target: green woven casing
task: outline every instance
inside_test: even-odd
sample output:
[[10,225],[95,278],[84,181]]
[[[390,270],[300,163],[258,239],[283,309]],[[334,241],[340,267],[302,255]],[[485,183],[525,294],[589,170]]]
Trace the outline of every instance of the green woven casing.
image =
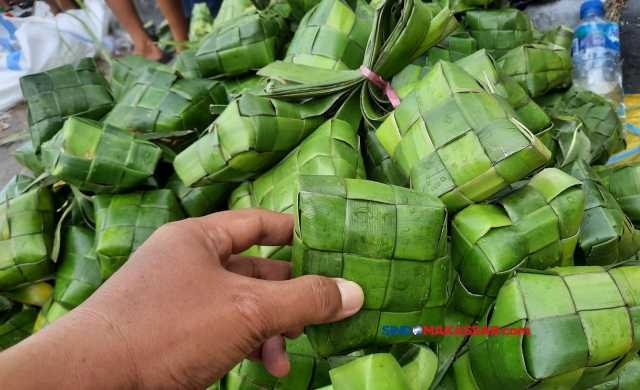
[[563,47],[570,52],[574,35],[574,31],[568,27],[564,25],[559,25],[559,26],[550,28],[544,31],[539,39],[534,39],[534,43],[548,44],[553,45],[558,45]]
[[96,222],[96,252],[101,268],[103,279],[105,280],[118,270],[141,245],[161,226],[167,223],[183,219],[184,214],[171,190],[164,189],[113,195],[94,195],[94,203]]
[[475,39],[466,31],[462,31],[453,34],[447,37],[442,41],[408,65],[391,78],[390,84],[402,100],[431,69],[439,60],[450,62],[455,62],[476,52],[477,48]]
[[139,55],[127,55],[129,56],[120,57],[113,59],[113,63],[111,69],[111,74],[109,82],[114,95],[118,100],[122,99],[139,76],[147,69],[151,72],[157,70],[167,72],[171,72],[171,68],[156,61],[151,60]]
[[32,141],[28,141],[14,152],[14,155],[17,161],[23,166],[31,170],[35,177],[37,177],[44,173],[44,169],[42,166],[42,162],[40,156],[36,154]]
[[605,164],[613,154],[626,149],[626,140],[624,127],[614,108],[609,104],[599,106],[593,103],[589,103],[568,112],[582,121],[587,129],[591,132],[594,138],[599,142],[603,149],[603,153],[591,163],[595,164]]
[[24,285],[52,278],[56,268],[50,257],[53,245],[55,224],[53,195],[51,188],[37,186],[11,200],[6,198],[0,199],[0,291],[11,289]]
[[518,47],[505,54],[496,61],[502,67],[507,74],[520,84],[532,98],[540,96],[563,84],[571,75],[573,64],[570,56],[570,52],[559,46],[548,47],[544,45],[532,44]]
[[621,371],[636,355],[640,347],[640,333],[634,331],[640,315],[638,296],[640,283],[640,266],[619,267],[608,270],[597,266],[587,267],[562,267],[547,271],[518,270],[515,277],[506,282],[498,294],[495,307],[484,316],[480,324],[505,328],[529,328],[529,335],[472,335],[467,345],[468,351],[459,356],[454,364],[455,374],[460,390],[476,389],[483,390],[507,389],[522,390],[534,388],[571,389],[585,389],[604,381],[613,373]]
[[259,94],[258,90],[262,90],[265,79],[256,75],[251,75],[235,78],[229,78],[221,81],[221,83],[225,88],[227,92],[227,97],[230,102],[237,98],[245,92],[257,95]]
[[375,134],[375,131],[368,131],[366,136],[364,149],[366,152],[364,155],[364,163],[367,174],[367,178],[372,181],[404,187],[409,187],[409,183],[386,150],[383,148]]
[[510,183],[516,182],[539,167],[547,163],[551,153],[536,137],[513,119],[516,115],[507,101],[497,95],[490,94],[468,73],[456,65],[441,61],[429,72],[378,129],[376,135],[383,147],[392,157],[411,184],[411,188],[437,196],[453,211],[460,210],[468,205],[488,199]]
[[30,186],[34,179],[28,176],[18,174],[11,179],[0,192],[0,203],[16,198],[22,194],[26,188]]
[[606,382],[593,387],[594,390],[634,390],[640,388],[640,357],[636,356],[624,369],[619,375]]
[[495,205],[472,205],[457,214],[453,220],[451,232],[452,263],[459,273],[454,289],[455,306],[460,312],[472,316],[481,315],[493,302],[501,286],[512,274],[514,269],[521,268],[545,269],[556,266],[573,266],[573,256],[578,238],[579,228],[585,206],[585,196],[579,181],[556,169],[551,168],[543,171],[530,180],[525,186],[499,199]]
[[108,83],[97,68],[93,59],[85,58],[80,60],[46,72],[20,77],[21,88],[28,111],[28,121],[32,141],[35,149],[39,150],[41,144],[50,139],[58,132],[67,118],[72,115],[99,120],[112,109],[115,103],[115,99],[110,90]]
[[362,65],[366,47],[372,27],[372,20],[373,10],[370,6],[368,12],[368,20],[360,17],[341,0],[323,0],[303,18],[289,46],[284,61],[321,68],[340,70],[357,69]]
[[306,111],[303,106],[247,94],[243,94],[240,98],[230,103],[203,137],[177,156],[174,162],[176,172],[187,186],[201,186],[218,182],[233,181],[237,182],[255,177],[278,163],[296,146],[324,122],[323,116],[313,116]]
[[64,181],[77,187],[81,190],[99,193],[116,193],[133,189],[154,173],[161,155],[161,149],[151,142],[138,138],[134,133],[103,123],[81,118],[72,117],[65,124],[62,130],[52,139],[43,145],[42,150],[43,165],[48,172]]
[[576,265],[597,265],[604,266],[627,260],[640,250],[640,240],[637,232],[615,199],[603,185],[599,177],[584,160],[579,160],[563,169],[563,170],[582,181],[586,196],[586,210],[581,223],[580,234],[578,240],[579,247],[576,251]]
[[516,113],[521,123],[528,129],[535,134],[551,126],[551,121],[549,117],[539,105],[531,99],[525,90],[513,79],[507,75],[501,67],[497,65],[484,49],[458,61],[455,64],[463,68],[488,90],[492,88],[501,96],[509,101]]
[[18,343],[31,335],[37,314],[37,311],[29,306],[13,302],[9,308],[0,313],[0,341],[0,352]]
[[472,36],[476,39],[477,43],[478,49],[485,49],[493,58],[498,59],[510,50],[522,45],[533,43],[533,34],[530,16],[516,9],[506,9],[504,10],[472,10],[467,13],[466,24]]
[[600,143],[589,129],[578,119],[570,116],[562,115],[551,115],[553,126],[549,129],[537,134],[540,140],[551,152],[551,156],[548,163],[549,167],[556,167],[560,168],[566,166],[579,159],[585,160],[588,164],[598,159],[604,152]]
[[213,28],[216,29],[221,25],[231,20],[239,18],[245,13],[255,9],[255,7],[250,0],[223,0],[216,16],[213,23]]
[[207,78],[218,76],[225,76],[229,77],[243,75],[254,69],[258,69],[274,61],[289,35],[289,28],[286,21],[276,12],[269,11],[264,13],[252,12],[238,19],[232,20],[222,25],[204,38],[196,54],[196,61],[202,77]]
[[414,390],[401,366],[393,355],[388,353],[378,353],[365,356],[333,369],[329,373],[334,390],[383,390],[387,388],[397,390]]
[[[293,190],[295,178],[299,175],[333,175],[353,179],[367,179],[359,147],[360,143],[356,130],[346,122],[338,119],[333,119],[326,122],[304,141],[277,165],[254,181],[236,189],[231,196],[230,209],[238,209],[248,207],[257,207],[289,214],[293,214]],[[291,260],[291,246],[262,246],[252,248],[257,256],[283,260]],[[248,196],[252,199],[242,199]]]
[[94,231],[86,227],[74,225],[69,227],[66,234],[61,263],[56,275],[54,292],[43,306],[36,320],[34,327],[34,332],[38,331],[59,318],[82,303],[98,289],[102,283],[102,277],[99,263],[96,256],[94,241],[95,235]]
[[223,209],[229,193],[233,186],[229,183],[219,183],[207,186],[192,188],[186,187],[175,173],[170,178],[165,187],[173,192],[185,213],[186,217],[201,217]]
[[291,7],[291,13],[290,17],[294,20],[298,21],[302,20],[307,13],[319,3],[322,1],[320,0],[288,0]]
[[459,13],[475,8],[483,8],[487,5],[493,2],[495,0],[435,0],[434,3],[438,4],[443,7],[448,7],[454,13]]
[[573,86],[564,92],[557,92],[545,94],[534,99],[541,107],[548,111],[567,110],[581,107],[589,103],[592,103],[596,106],[602,106],[609,105],[604,98],[593,92],[577,87]]
[[178,52],[176,56],[176,60],[174,65],[173,70],[179,72],[182,77],[189,78],[202,78],[201,74],[196,62],[195,58],[198,48],[192,48]]
[[327,359],[315,357],[315,353],[306,335],[302,335],[296,339],[285,339],[287,352],[291,365],[291,370],[285,377],[278,378],[270,374],[265,368],[263,363],[250,361],[246,359],[241,362],[228,373],[224,381],[227,390],[251,390],[255,389],[270,390],[310,390],[331,384],[329,376],[330,365]]
[[636,162],[631,164],[615,167],[608,173],[608,187],[611,194],[615,197],[623,212],[628,216],[632,223],[636,226],[640,225],[640,163]]
[[[214,117],[210,111],[210,105],[215,104],[224,104],[228,102],[225,89],[217,81],[182,78],[172,73],[145,71],[136,81],[128,92],[118,103],[104,120],[107,124],[140,133],[157,133],[173,131],[190,130],[201,132],[213,121]],[[178,149],[188,145],[189,141],[197,140],[197,134],[192,134],[183,139],[182,142],[173,142]]]
[[301,175],[296,183],[294,194],[294,211],[295,221],[292,262],[292,277],[309,274],[343,278],[360,284],[365,294],[363,308],[353,316],[330,324],[306,326],[307,334],[318,356],[329,356],[373,345],[382,345],[408,341],[433,341],[439,336],[383,335],[383,326],[414,325],[437,326],[442,324],[443,307],[448,298],[447,283],[449,272],[449,258],[446,238],[447,212],[442,202],[430,195],[407,189],[368,181],[342,178],[335,176],[309,176]]

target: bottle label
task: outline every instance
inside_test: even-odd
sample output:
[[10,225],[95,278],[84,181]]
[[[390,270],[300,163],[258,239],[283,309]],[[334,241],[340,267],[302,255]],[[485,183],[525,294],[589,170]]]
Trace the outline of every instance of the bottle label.
[[575,31],[572,46],[572,54],[579,54],[590,51],[590,49],[598,48],[602,48],[615,51],[619,53],[620,49],[619,32],[618,25],[613,23],[604,24],[598,23],[592,23],[590,24],[582,25]]

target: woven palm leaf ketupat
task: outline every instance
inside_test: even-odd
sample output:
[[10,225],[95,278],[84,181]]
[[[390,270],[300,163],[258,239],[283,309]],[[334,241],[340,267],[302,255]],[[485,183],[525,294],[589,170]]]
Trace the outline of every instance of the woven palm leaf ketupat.
[[468,34],[465,30],[461,32],[457,32],[447,37],[426,53],[415,60],[391,78],[390,84],[402,100],[431,69],[439,60],[450,62],[455,62],[476,52],[477,51],[475,39]]
[[553,126],[549,129],[537,134],[537,136],[540,140],[552,153],[547,166],[561,168],[568,165],[573,162],[580,159],[590,163],[596,160],[602,155],[604,151],[598,140],[589,129],[585,127],[581,120],[571,116],[561,115],[551,115]]
[[316,389],[331,384],[329,374],[330,364],[327,359],[315,357],[315,353],[306,335],[302,335],[295,339],[285,339],[287,352],[291,365],[290,372],[282,378],[278,378],[270,374],[262,363],[250,361],[246,359],[241,362],[228,373],[224,381],[227,390],[249,390],[253,389],[270,390],[280,389],[285,390],[309,390]]
[[14,199],[18,197],[33,183],[34,179],[26,175],[18,174],[11,179],[0,192],[0,203],[4,203],[8,200]]
[[533,34],[530,16],[516,9],[506,9],[504,10],[470,10],[466,15],[466,24],[471,35],[476,39],[477,43],[478,49],[486,49],[488,54],[497,59],[501,57],[510,50],[533,42]]
[[43,187],[36,185],[11,199],[10,191],[3,192],[3,197],[0,201],[0,291],[13,289],[25,285],[53,278],[55,267],[51,259],[53,246],[55,225],[54,216],[55,209],[52,190],[48,187]]
[[400,365],[394,356],[389,353],[378,353],[365,356],[336,368],[332,369],[329,373],[334,390],[382,390],[386,388],[392,388],[395,390],[413,390],[411,383]]
[[615,199],[603,185],[599,177],[584,160],[579,160],[563,169],[563,170],[582,182],[586,197],[586,209],[580,225],[580,233],[578,239],[578,247],[575,254],[575,265],[595,265],[604,266],[627,260],[640,250],[640,242],[639,235]]
[[175,173],[170,178],[165,188],[169,189],[173,192],[185,213],[186,217],[199,217],[207,215],[213,212],[223,210],[227,197],[233,186],[229,183],[219,183],[207,186],[192,188],[186,187]]
[[177,156],[174,162],[176,172],[187,186],[200,186],[222,182],[237,182],[255,177],[271,168],[280,161],[294,148],[324,122],[322,115],[324,106],[294,104],[244,93],[240,98],[230,103],[224,110],[204,135],[200,139]]
[[609,381],[593,386],[593,390],[632,390],[640,388],[640,357],[636,356],[624,369],[618,376],[614,377]]
[[175,62],[173,70],[177,72],[182,76],[186,78],[203,78],[197,65],[195,58],[198,48],[188,48],[190,49],[183,50],[177,53]]
[[219,82],[210,80],[190,79],[180,77],[172,73],[145,71],[136,81],[128,92],[116,105],[103,121],[104,123],[139,133],[158,133],[174,131],[191,130],[196,132],[181,139],[170,142],[170,147],[180,151],[197,139],[197,132],[202,132],[214,119],[209,107],[213,104],[224,104],[228,102],[225,90]]
[[204,38],[196,54],[196,62],[203,78],[240,76],[275,61],[276,56],[285,43],[289,35],[289,28],[286,21],[279,13],[261,8],[245,14],[241,17],[227,22],[218,26]]
[[294,194],[294,231],[292,265],[292,277],[308,274],[317,274],[329,277],[339,277],[359,283],[364,291],[365,297],[362,309],[352,317],[329,324],[306,326],[306,332],[318,356],[330,356],[374,345],[383,345],[408,341],[435,341],[439,336],[383,335],[383,326],[403,324],[437,326],[442,324],[442,311],[448,297],[447,284],[449,272],[449,259],[446,237],[447,213],[443,203],[433,196],[408,189],[368,181],[342,178],[335,176],[311,176],[301,175],[296,183]]
[[616,199],[622,210],[629,218],[635,226],[640,226],[640,163],[631,163],[626,165],[614,167],[610,171],[606,173],[607,177],[608,188],[611,193]]
[[520,268],[545,269],[552,267],[573,265],[573,257],[585,205],[585,197],[580,181],[552,167],[543,171],[534,177],[523,187],[497,200],[496,204],[473,205],[458,213],[453,220],[451,232],[452,263],[459,273],[454,289],[454,300],[457,310],[469,316],[480,316],[493,302],[501,286],[512,274],[514,269]]
[[[360,142],[356,130],[348,123],[339,119],[332,119],[322,125],[297,148],[292,151],[284,160],[253,182],[235,190],[230,199],[235,199],[234,204],[230,204],[230,209],[236,209],[248,207],[257,207],[289,214],[293,213],[293,200],[292,196],[295,178],[299,175],[333,175],[353,179],[366,179],[363,160],[360,151]],[[291,259],[291,247],[259,246],[259,256],[288,261]],[[242,196],[250,196],[250,200],[244,200]]]
[[191,13],[191,18],[189,28],[189,41],[197,41],[201,39],[213,30],[213,24],[214,20],[211,14],[209,7],[206,3],[194,3]]
[[10,301],[4,297],[0,297],[0,352],[16,344],[30,336],[33,332],[33,328],[37,313],[36,309],[20,303]]
[[47,171],[61,180],[77,187],[81,190],[99,193],[118,193],[133,189],[153,174],[161,156],[161,149],[151,142],[141,139],[132,132],[103,123],[81,118],[71,117],[65,124],[62,130],[52,139],[43,145],[42,150],[43,165]]
[[564,92],[555,92],[545,94],[534,99],[540,106],[549,111],[555,111],[579,108],[589,103],[592,103],[596,106],[604,106],[610,104],[603,98],[595,93],[578,87],[573,86]]
[[99,262],[96,256],[94,242],[95,232],[87,227],[74,225],[69,227],[65,239],[62,258],[56,275],[54,292],[39,314],[34,327],[34,331],[38,331],[47,325],[81,304],[99,288],[102,283],[102,276]]
[[460,390],[492,390],[499,389],[522,390],[536,388],[585,389],[605,381],[623,370],[626,364],[635,358],[640,347],[640,334],[633,330],[640,314],[638,297],[640,282],[640,266],[620,266],[609,269],[594,266],[590,267],[563,267],[545,271],[520,270],[500,289],[494,309],[487,311],[480,324],[502,328],[529,328],[529,335],[489,335],[483,334],[471,336],[464,352],[459,355],[454,364],[456,379]]
[[321,2],[321,0],[288,0],[291,7],[291,14],[290,16],[293,20],[300,21],[304,18],[311,9]]
[[531,99],[527,93],[517,82],[507,75],[501,67],[497,65],[493,59],[483,49],[454,63],[463,68],[488,90],[494,89],[499,95],[508,100],[515,111],[520,122],[533,133],[536,134],[552,125],[549,117],[540,106]]
[[626,149],[626,139],[624,127],[614,107],[609,104],[599,106],[593,103],[589,103],[575,109],[566,112],[573,115],[582,121],[585,127],[591,132],[593,137],[599,142],[604,151],[591,163],[596,164],[606,164],[611,155]]
[[244,93],[251,93],[257,96],[262,90],[267,81],[263,78],[256,75],[251,75],[235,78],[228,78],[220,82],[226,90],[229,103]]
[[96,226],[96,252],[101,268],[102,277],[105,281],[122,266],[129,258],[158,228],[167,223],[183,219],[184,214],[171,190],[164,189],[160,190],[141,191],[124,194],[112,195],[94,195],[94,202]]
[[139,55],[127,55],[129,56],[119,57],[114,59],[111,69],[111,74],[109,82],[114,95],[118,100],[122,99],[139,76],[146,70],[153,72],[154,70],[158,71],[171,72],[171,67],[163,65],[156,61],[151,60]]
[[508,185],[519,180],[547,163],[550,156],[549,150],[529,131],[515,120],[516,115],[506,100],[485,90],[472,76],[456,65],[441,61],[429,72],[377,130],[376,135],[382,145],[408,179],[412,188],[439,197],[451,211],[458,211],[471,204],[485,201]]
[[542,32],[540,39],[534,39],[534,43],[558,45],[563,47],[570,52],[574,35],[574,31],[568,27],[564,25],[559,25],[559,26],[550,28]]
[[358,69],[363,62],[366,47],[372,28],[374,9],[367,5],[368,9],[364,11],[367,15],[367,19],[360,17],[342,0],[323,0],[303,18],[287,50],[284,61],[320,68],[340,70],[351,70]]
[[32,172],[35,177],[37,177],[44,173],[44,169],[42,165],[41,157],[36,154],[32,141],[28,141],[14,152],[14,155],[17,161],[23,166],[27,168]]
[[569,52],[560,46],[549,47],[544,45],[534,44],[520,46],[511,50],[497,60],[498,65],[510,76],[523,87],[532,98],[540,96],[563,84],[571,75],[571,71],[573,67]]
[[28,121],[31,138],[35,150],[38,151],[42,143],[52,138],[60,129],[67,118],[71,116],[79,116],[96,120],[102,119],[114,106],[115,100],[108,83],[98,69],[93,59],[85,58],[70,64],[41,73],[21,77],[20,82],[22,91],[28,110]]

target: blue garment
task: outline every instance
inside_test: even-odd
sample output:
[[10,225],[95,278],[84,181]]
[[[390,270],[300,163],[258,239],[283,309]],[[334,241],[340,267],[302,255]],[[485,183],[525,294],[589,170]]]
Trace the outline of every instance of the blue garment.
[[214,18],[218,12],[222,2],[222,0],[181,0],[186,17],[191,17],[194,4],[199,3],[206,3],[211,11],[211,14]]

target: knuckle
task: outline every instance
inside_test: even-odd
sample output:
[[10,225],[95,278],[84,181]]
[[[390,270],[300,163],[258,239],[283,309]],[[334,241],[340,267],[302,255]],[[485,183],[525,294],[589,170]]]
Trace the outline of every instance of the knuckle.
[[244,291],[238,293],[235,297],[234,302],[235,308],[243,320],[244,320],[250,334],[255,340],[261,342],[269,338],[273,334],[275,334],[268,319],[263,300],[260,296],[253,292],[249,291]]
[[339,311],[338,303],[341,299],[336,299],[336,285],[326,278],[321,277],[317,275],[309,275],[307,279],[310,289],[313,292],[315,311],[319,316],[322,321],[328,321]]

